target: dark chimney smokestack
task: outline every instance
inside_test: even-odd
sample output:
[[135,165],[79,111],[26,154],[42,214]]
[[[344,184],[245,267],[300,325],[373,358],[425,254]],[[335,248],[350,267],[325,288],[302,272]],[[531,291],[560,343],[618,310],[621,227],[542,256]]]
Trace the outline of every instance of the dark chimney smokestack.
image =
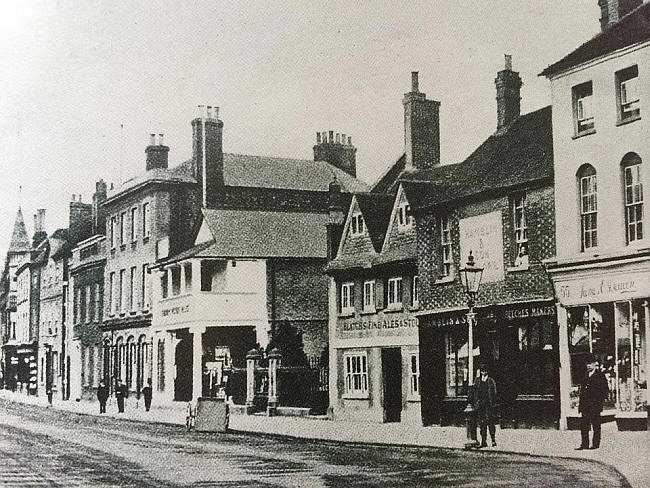
[[344,134],[329,131],[329,138],[327,132],[317,133],[316,144],[313,148],[314,154],[314,161],[324,161],[344,171],[354,177],[356,177],[356,149],[351,142],[351,138],[346,139]]
[[505,69],[498,72],[495,81],[497,94],[496,98],[497,102],[497,132],[501,132],[520,116],[520,100],[521,102],[520,89],[523,84],[518,72],[512,71],[512,56],[505,54]]
[[643,0],[598,0],[598,5],[601,11],[601,19],[600,17],[601,30],[605,30],[610,26],[618,22],[622,18],[633,10],[642,5]]
[[202,207],[213,207],[217,204],[223,193],[224,182],[223,165],[223,122],[218,119],[219,107],[199,105],[199,117],[192,120],[193,136],[193,158],[194,176],[201,187]]
[[156,145],[155,134],[151,133],[150,136],[150,143],[145,150],[146,156],[146,170],[148,171],[155,168],[161,168],[165,169],[168,168],[168,159],[169,147],[164,145],[163,144],[163,134],[159,134],[159,143]]
[[426,95],[419,90],[418,72],[411,72],[411,92],[405,93],[403,101],[404,109],[404,131],[406,166],[407,170],[431,168],[440,164],[440,137],[439,114],[440,102],[426,99]]

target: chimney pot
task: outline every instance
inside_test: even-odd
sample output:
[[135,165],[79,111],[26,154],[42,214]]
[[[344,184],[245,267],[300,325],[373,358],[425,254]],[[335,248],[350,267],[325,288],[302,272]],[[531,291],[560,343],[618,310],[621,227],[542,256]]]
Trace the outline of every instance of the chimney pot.
[[214,109],[214,117],[217,121],[219,118],[219,108],[221,107],[215,106]]
[[348,136],[348,145],[352,145],[352,141],[351,136]]
[[156,144],[155,141],[155,135],[154,133],[150,133],[149,135],[150,141],[149,139],[149,144],[150,146],[154,146]]
[[504,55],[505,61],[505,69],[509,71],[512,71],[512,55],[506,54]]
[[212,106],[207,106],[207,118],[210,119],[212,118]]
[[411,71],[412,79],[412,89],[411,91],[416,93],[419,92],[419,86],[418,73],[417,71],[413,71],[412,73]]
[[329,131],[329,141],[330,143],[334,143],[334,131]]
[[71,196],[71,201],[74,202],[76,201],[76,196],[77,195],[73,194]]
[[340,133],[336,133],[336,143],[339,144],[340,144]]
[[320,144],[321,142],[321,134],[322,133],[318,132],[315,134],[317,135],[316,140],[317,144]]
[[341,136],[341,143],[344,144],[346,143],[346,134],[343,133]]
[[78,202],[80,202],[81,204],[82,200],[82,196],[80,193],[78,196]]
[[199,118],[203,118],[205,115],[205,106],[203,105],[198,105],[198,116]]
[[164,134],[158,134],[159,138],[158,139],[158,145],[163,146],[164,144]]

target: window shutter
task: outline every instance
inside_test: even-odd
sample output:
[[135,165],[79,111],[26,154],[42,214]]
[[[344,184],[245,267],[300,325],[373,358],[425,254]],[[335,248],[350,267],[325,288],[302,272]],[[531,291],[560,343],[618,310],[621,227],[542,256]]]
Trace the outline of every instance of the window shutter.
[[385,307],[384,302],[385,304],[384,280],[381,278],[377,278],[376,281],[375,299],[376,305],[376,309],[379,310],[383,309]]

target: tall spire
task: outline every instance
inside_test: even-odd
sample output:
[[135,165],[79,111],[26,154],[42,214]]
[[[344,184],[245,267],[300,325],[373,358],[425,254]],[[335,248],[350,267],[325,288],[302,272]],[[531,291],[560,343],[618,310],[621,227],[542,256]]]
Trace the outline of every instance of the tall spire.
[[9,248],[9,252],[14,252],[29,251],[31,247],[21,208],[19,205],[15,221]]

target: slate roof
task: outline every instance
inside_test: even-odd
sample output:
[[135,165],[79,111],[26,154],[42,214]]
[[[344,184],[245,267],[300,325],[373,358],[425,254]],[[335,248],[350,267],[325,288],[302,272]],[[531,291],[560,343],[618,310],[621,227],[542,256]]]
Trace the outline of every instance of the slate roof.
[[572,67],[618,50],[650,39],[650,4],[644,3],[614,24],[598,34],[558,61],[552,64],[542,71],[541,75],[549,77]]
[[376,193],[392,193],[396,188],[400,175],[405,171],[406,165],[406,155],[402,153],[402,156],[391,166],[386,170],[372,186],[370,191]]
[[[226,185],[231,186],[300,190],[328,192],[329,184],[336,178],[343,192],[349,193],[366,191],[370,188],[363,182],[324,161],[319,161],[247,155],[224,153],[224,181]],[[194,161],[190,159],[173,168],[155,168],[128,180],[108,195],[108,201],[121,194],[147,184],[157,183],[180,184],[197,184],[193,174]]]
[[8,251],[11,252],[16,252],[29,251],[31,247],[24,220],[21,208],[19,206],[15,220],[11,239]]
[[202,209],[203,215],[214,240],[207,243],[201,243],[188,250],[173,257],[164,264],[191,257],[268,258],[272,257],[289,258],[326,258],[326,227],[327,215],[323,214],[209,209]]
[[551,106],[533,112],[523,115],[513,122],[505,131],[491,135],[469,156],[463,162],[451,165],[442,165],[429,169],[403,173],[401,178],[409,201],[413,208],[418,208],[447,203],[472,196],[494,192],[505,191],[553,180],[553,152]]

